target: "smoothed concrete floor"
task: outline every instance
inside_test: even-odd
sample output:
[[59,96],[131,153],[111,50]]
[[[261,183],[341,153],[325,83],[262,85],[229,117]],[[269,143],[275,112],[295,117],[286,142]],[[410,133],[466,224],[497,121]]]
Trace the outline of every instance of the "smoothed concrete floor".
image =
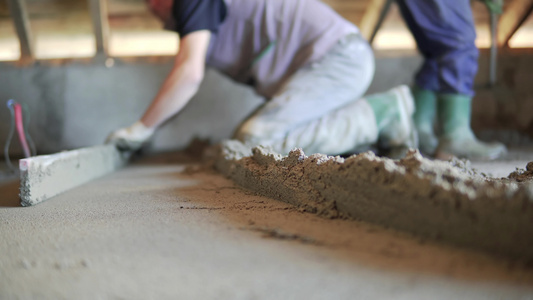
[[[366,299],[533,299],[533,269],[519,263],[473,251],[456,248],[357,221],[327,219],[301,211],[290,205],[245,191],[213,171],[194,167],[194,160],[184,154],[171,154],[138,161],[121,170],[32,207],[18,207],[18,182],[0,183],[0,299]],[[517,159],[504,162],[475,162],[473,167],[501,172],[514,169]]]

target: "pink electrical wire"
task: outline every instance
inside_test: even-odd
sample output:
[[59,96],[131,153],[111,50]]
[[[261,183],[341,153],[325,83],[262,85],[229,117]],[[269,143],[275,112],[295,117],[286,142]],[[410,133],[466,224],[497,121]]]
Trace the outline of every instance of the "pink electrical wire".
[[14,107],[15,117],[15,122],[17,131],[19,138],[19,140],[22,146],[24,154],[26,158],[31,157],[31,153],[26,137],[24,129],[22,112],[22,108],[20,104],[16,103],[12,106]]

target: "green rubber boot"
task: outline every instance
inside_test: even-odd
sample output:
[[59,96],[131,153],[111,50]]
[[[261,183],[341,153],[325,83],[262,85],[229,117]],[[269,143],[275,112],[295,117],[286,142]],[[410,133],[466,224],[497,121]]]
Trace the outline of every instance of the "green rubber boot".
[[418,137],[412,119],[415,107],[413,98],[408,87],[403,85],[385,92],[364,97],[373,109],[378,128],[378,143],[381,148],[388,149],[390,158],[402,158],[409,148],[418,148]]
[[438,114],[440,127],[442,132],[439,138],[439,143],[436,152],[435,157],[441,159],[448,159],[454,156],[461,158],[474,159],[495,159],[506,153],[506,146],[500,143],[487,143],[479,141],[475,136],[470,127],[471,115],[471,98],[465,95],[453,94],[446,94],[444,95],[439,95],[438,102]]
[[438,144],[438,140],[434,131],[434,125],[436,116],[437,96],[435,92],[414,86],[412,89],[413,97],[414,97],[416,110],[413,116],[413,120],[418,133],[419,143],[419,148],[422,153],[433,156]]

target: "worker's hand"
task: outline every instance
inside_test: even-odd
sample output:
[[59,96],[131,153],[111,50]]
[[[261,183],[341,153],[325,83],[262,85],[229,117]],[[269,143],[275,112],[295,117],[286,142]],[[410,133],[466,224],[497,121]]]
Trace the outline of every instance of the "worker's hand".
[[502,14],[503,12],[503,0],[482,0],[485,4],[490,12],[496,14]]
[[126,151],[135,151],[141,148],[142,145],[147,142],[154,133],[155,129],[146,127],[142,122],[139,121],[126,128],[119,129],[110,134],[107,138],[106,141],[107,144],[115,144],[118,149]]

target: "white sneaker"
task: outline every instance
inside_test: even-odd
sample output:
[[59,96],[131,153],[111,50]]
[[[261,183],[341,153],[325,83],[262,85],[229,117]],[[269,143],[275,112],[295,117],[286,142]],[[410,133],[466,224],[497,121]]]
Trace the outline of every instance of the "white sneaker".
[[397,110],[391,119],[387,121],[386,125],[381,130],[379,134],[379,145],[382,147],[387,149],[397,147],[413,148],[414,149],[418,147],[418,135],[412,118],[415,108],[414,100],[409,88],[405,85],[402,85],[387,92],[387,94],[393,96],[388,99],[391,106],[395,106]]

